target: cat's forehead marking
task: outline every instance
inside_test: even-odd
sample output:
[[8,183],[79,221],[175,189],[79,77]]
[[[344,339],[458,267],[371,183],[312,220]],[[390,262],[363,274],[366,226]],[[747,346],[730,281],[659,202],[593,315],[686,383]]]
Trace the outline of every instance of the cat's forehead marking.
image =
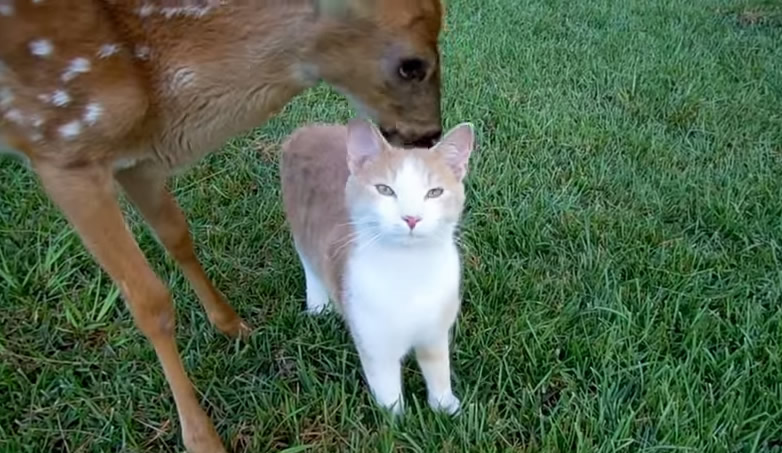
[[430,185],[429,178],[429,170],[424,162],[420,157],[413,154],[409,154],[402,159],[394,176],[392,185],[397,195],[397,201],[399,205],[399,209],[403,210],[408,215],[421,215],[421,211],[423,207],[424,196]]
[[395,178],[399,185],[401,186],[413,188],[423,185],[429,177],[429,172],[424,162],[417,156],[411,154],[404,157],[396,173]]

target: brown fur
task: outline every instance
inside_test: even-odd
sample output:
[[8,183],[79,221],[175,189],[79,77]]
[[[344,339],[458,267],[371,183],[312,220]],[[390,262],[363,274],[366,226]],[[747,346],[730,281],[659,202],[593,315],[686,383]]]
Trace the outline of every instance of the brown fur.
[[[212,285],[195,256],[185,218],[165,186],[171,171],[194,162],[232,136],[262,124],[296,95],[321,79],[359,100],[398,142],[412,142],[440,131],[440,90],[437,39],[441,25],[442,8],[438,0],[256,0],[0,0],[0,141],[26,155],[48,193],[76,229],[87,248],[120,287],[137,324],[155,348],[176,401],[185,447],[193,453],[225,451],[208,417],[202,410],[179,358],[174,337],[174,314],[168,290],[154,273],[126,227],[116,199],[114,181],[120,184],[183,270],[212,321],[222,332],[238,336],[250,330]],[[426,78],[416,82],[398,79],[397,63],[408,56],[427,61]],[[68,75],[68,68],[81,57],[89,63]],[[67,101],[54,102],[56,90],[67,91]],[[34,42],[44,39],[48,44],[33,54]],[[102,52],[102,46],[116,46],[116,52]],[[89,117],[97,104],[99,114]]]
[[345,149],[346,131],[345,126],[315,125],[298,129],[283,145],[281,168],[281,183],[285,213],[296,241],[303,250],[310,251],[308,258],[320,270],[331,297],[336,301],[340,301],[341,287],[339,281],[347,250],[341,246],[353,233],[345,203],[345,184],[349,175]]

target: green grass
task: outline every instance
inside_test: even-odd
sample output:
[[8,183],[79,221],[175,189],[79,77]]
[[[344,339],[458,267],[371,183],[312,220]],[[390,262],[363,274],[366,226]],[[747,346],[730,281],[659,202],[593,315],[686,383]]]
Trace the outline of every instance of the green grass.
[[[132,212],[133,229],[154,265],[173,290],[178,308],[178,337],[185,363],[223,439],[235,451],[440,451],[513,452],[672,451],[723,452],[782,451],[782,5],[774,0],[488,0],[450,0],[445,46],[444,108],[446,127],[469,119],[479,128],[479,147],[468,178],[468,207],[464,223],[465,301],[455,332],[453,358],[456,390],[466,407],[458,419],[434,414],[426,408],[423,382],[413,362],[406,363],[407,417],[393,424],[370,401],[347,333],[334,314],[317,320],[302,316],[304,283],[282,215],[278,185],[278,144],[294,127],[312,121],[345,121],[351,114],[344,100],[322,87],[304,94],[264,127],[229,144],[176,181],[176,193],[187,213],[205,268],[241,314],[258,328],[248,342],[232,342],[212,330],[185,280]],[[174,404],[151,348],[136,329],[116,292],[45,197],[32,174],[10,158],[0,162],[0,451],[181,451]]]

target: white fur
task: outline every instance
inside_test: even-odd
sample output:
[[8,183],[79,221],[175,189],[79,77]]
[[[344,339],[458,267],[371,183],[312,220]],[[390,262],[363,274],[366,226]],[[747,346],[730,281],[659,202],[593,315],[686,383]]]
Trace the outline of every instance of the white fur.
[[61,89],[56,89],[53,93],[49,94],[40,94],[37,96],[38,100],[44,103],[50,103],[58,107],[62,107],[66,106],[70,103],[72,99],[70,95],[66,91]]
[[168,76],[170,81],[170,89],[175,93],[181,90],[195,86],[196,74],[192,68],[186,67],[181,67],[171,71],[170,71]]
[[62,138],[69,140],[73,139],[79,135],[80,135],[82,129],[82,125],[80,121],[76,120],[63,125],[58,128],[58,130]]
[[64,82],[68,82],[72,80],[80,74],[89,72],[91,68],[91,64],[89,60],[82,57],[78,57],[71,60],[66,70],[62,74],[61,78]]
[[30,42],[30,49],[32,54],[38,56],[43,57],[47,57],[51,55],[53,51],[53,46],[50,40],[44,39],[38,39]]
[[114,171],[121,171],[129,169],[135,167],[139,163],[139,159],[132,157],[128,157],[126,158],[119,158],[113,162],[113,167]]
[[135,47],[134,52],[136,58],[142,60],[146,60],[149,58],[151,50],[149,46],[143,45],[139,45]]
[[116,54],[120,51],[120,46],[117,44],[112,43],[108,44],[105,44],[100,47],[97,53],[97,57],[104,59]]
[[183,16],[199,18],[203,17],[211,11],[211,7],[185,6],[183,7],[165,7],[160,9],[160,13],[169,19],[176,16]]
[[83,121],[88,125],[95,125],[99,119],[102,115],[104,110],[101,104],[96,102],[90,102],[85,108],[83,116]]
[[[459,303],[460,260],[457,250],[451,239],[407,246],[392,242],[376,241],[370,236],[359,240],[347,263],[344,283],[345,287],[344,304],[345,316],[360,356],[366,379],[378,403],[398,413],[403,411],[404,404],[402,395],[401,360],[411,349],[421,347],[444,347],[447,356],[449,330],[455,320],[457,309],[449,310],[449,306]],[[429,402],[434,408],[453,413],[459,410],[459,400],[453,395],[449,378],[446,385],[438,385],[427,376],[425,365],[421,363],[429,392]],[[433,371],[450,375],[450,367],[446,361],[445,369]],[[444,313],[453,312],[452,319],[444,319]]]
[[10,108],[15,100],[15,97],[10,89],[6,87],[0,87],[0,108]]
[[138,11],[139,16],[143,17],[147,17],[155,12],[155,6],[147,3],[145,3]]
[[23,114],[19,110],[15,109],[12,109],[5,112],[4,117],[9,121],[18,125],[23,126],[26,122]]

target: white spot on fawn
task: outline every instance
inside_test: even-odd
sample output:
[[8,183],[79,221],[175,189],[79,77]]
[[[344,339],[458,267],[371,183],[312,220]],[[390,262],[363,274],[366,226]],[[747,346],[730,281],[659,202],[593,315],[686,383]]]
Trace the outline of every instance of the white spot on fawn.
[[182,16],[200,18],[207,14],[212,8],[207,7],[189,6],[183,7],[171,7],[161,8],[160,12],[167,18],[169,19],[176,16]]
[[44,121],[43,117],[37,114],[33,114],[30,118],[32,126],[37,129],[38,128],[42,127],[44,125]]
[[119,171],[128,169],[134,167],[138,163],[138,159],[131,157],[126,158],[120,158],[113,162],[113,167],[115,171]]
[[145,60],[149,58],[150,52],[151,51],[149,47],[144,45],[139,45],[135,47],[134,55],[135,53],[136,58],[143,60]]
[[9,108],[12,104],[15,98],[9,87],[4,87],[0,89],[0,108]]
[[82,126],[80,121],[76,120],[70,122],[59,127],[58,129],[60,136],[67,140],[72,139],[78,136],[81,132]]
[[157,13],[164,16],[168,19],[178,16],[191,17],[198,18],[202,17],[210,12],[212,8],[211,6],[197,6],[193,5],[173,7],[163,7],[159,8],[150,3],[145,3],[135,11],[140,17],[145,18]]
[[59,106],[64,106],[70,103],[71,99],[67,92],[61,90],[57,90],[52,96],[51,100],[54,105]]
[[64,82],[72,81],[76,76],[80,74],[89,72],[90,68],[90,61],[83,57],[79,57],[72,60],[68,67],[61,77]]
[[85,107],[85,111],[83,117],[83,121],[88,125],[94,125],[102,115],[104,110],[101,104],[95,102],[91,102]]
[[100,58],[107,58],[119,52],[120,48],[117,44],[106,44],[102,45],[96,55]]
[[143,4],[138,10],[138,15],[141,17],[147,17],[152,14],[156,10],[155,6],[148,3]]
[[25,124],[24,117],[20,111],[16,109],[11,109],[4,114],[4,116],[7,120],[12,122],[20,126]]
[[195,73],[192,69],[184,67],[176,70],[173,75],[171,79],[172,83],[172,88],[175,90],[186,88],[194,82],[195,78]]
[[43,0],[32,0],[32,3],[35,4],[39,4],[43,3]]
[[12,4],[11,4],[4,3],[0,4],[0,15],[6,16],[10,16],[14,14],[14,8]]
[[29,46],[32,54],[41,57],[47,57],[51,55],[53,51],[53,46],[50,40],[43,39],[39,39],[30,42]]
[[5,119],[19,126],[26,127],[31,125],[32,127],[36,129],[40,128],[44,124],[44,120],[42,116],[37,114],[34,114],[27,117],[18,109],[10,109],[3,115]]
[[48,102],[56,106],[61,107],[68,105],[71,101],[71,97],[66,91],[62,90],[55,90],[50,96],[42,95],[38,98],[44,102]]

